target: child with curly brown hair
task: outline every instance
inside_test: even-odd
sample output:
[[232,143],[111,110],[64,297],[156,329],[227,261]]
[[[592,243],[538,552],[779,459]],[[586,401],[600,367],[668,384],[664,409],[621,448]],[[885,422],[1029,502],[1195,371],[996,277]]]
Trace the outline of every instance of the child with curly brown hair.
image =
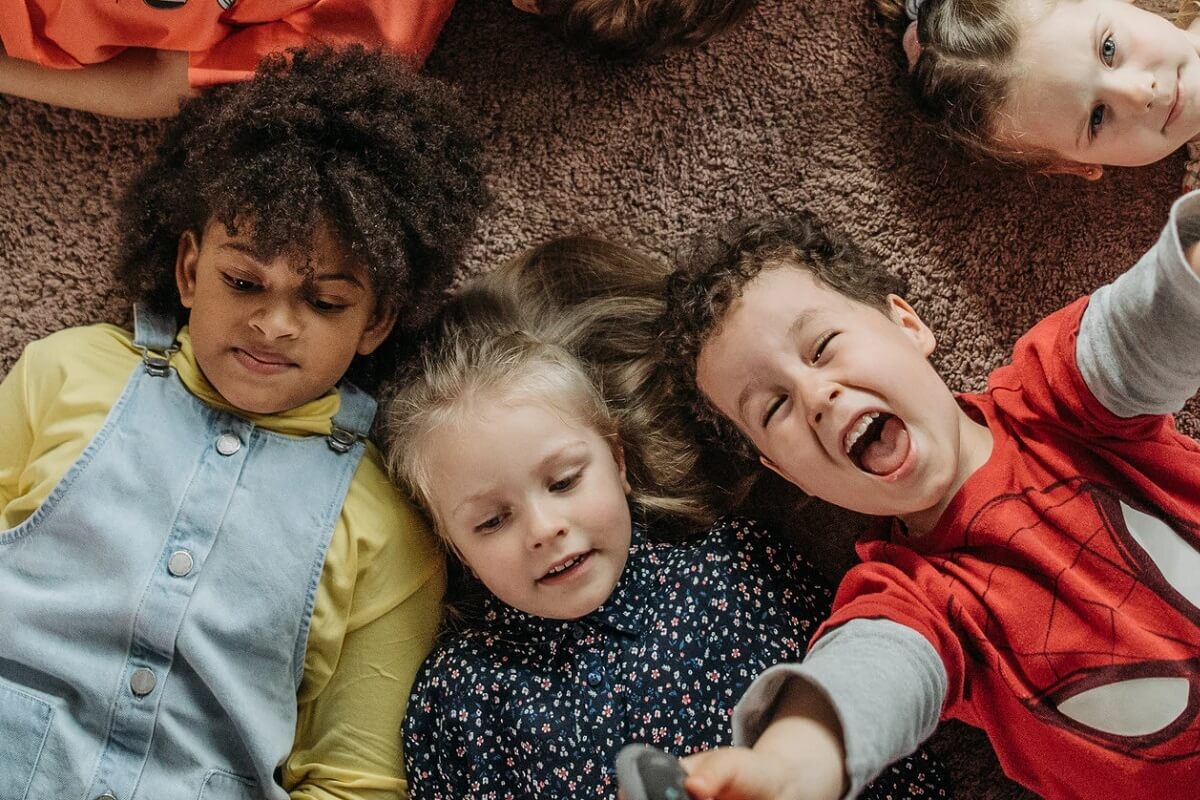
[[1194,799],[1200,762],[1200,444],[1176,430],[1172,416],[1200,386],[1200,191],[1179,199],[1157,243],[1130,271],[1036,323],[1015,345],[1011,362],[991,372],[984,392],[954,394],[929,362],[936,336],[903,298],[904,283],[874,258],[809,215],[743,222],[708,239],[670,280],[662,343],[667,362],[718,447],[749,466],[764,466],[817,498],[882,519],[857,545],[861,561],[841,581],[832,611],[802,663],[778,667],[760,675],[735,712],[735,741],[748,747],[709,752],[690,763],[689,787],[698,798],[816,800],[854,797],[880,767],[928,736],[940,719],[958,719],[986,732],[1007,775],[1048,800]]
[[251,81],[214,88],[185,103],[154,156],[124,197],[121,275],[135,306],[132,332],[108,324],[68,329],[29,345],[0,388],[0,717],[0,796],[137,800],[283,798],[393,798],[405,791],[399,730],[411,682],[439,624],[444,578],[441,553],[418,513],[392,488],[368,434],[376,406],[368,391],[386,374],[398,341],[431,318],[484,199],[476,134],[467,115],[441,83],[415,75],[396,59],[357,48],[270,56]]

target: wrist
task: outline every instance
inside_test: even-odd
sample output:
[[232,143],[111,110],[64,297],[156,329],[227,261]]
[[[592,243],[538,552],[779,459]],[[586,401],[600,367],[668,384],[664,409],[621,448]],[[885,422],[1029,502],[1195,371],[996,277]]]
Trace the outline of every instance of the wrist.
[[811,796],[836,800],[844,795],[848,785],[845,752],[840,723],[831,703],[821,691],[805,679],[796,677],[791,679],[781,692],[773,713],[772,721],[752,748],[785,764],[796,776],[801,776]]

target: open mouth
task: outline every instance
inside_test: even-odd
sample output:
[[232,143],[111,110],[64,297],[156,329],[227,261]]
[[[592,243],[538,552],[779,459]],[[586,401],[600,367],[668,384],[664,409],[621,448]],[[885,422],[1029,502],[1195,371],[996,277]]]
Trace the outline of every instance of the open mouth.
[[872,411],[861,415],[845,434],[843,441],[844,451],[857,468],[869,474],[880,476],[890,475],[900,468],[907,458],[910,447],[909,435],[906,427],[899,417],[886,412]]
[[551,584],[565,581],[581,571],[595,551],[591,550],[586,552],[574,555],[557,563],[546,572],[537,582],[545,584]]

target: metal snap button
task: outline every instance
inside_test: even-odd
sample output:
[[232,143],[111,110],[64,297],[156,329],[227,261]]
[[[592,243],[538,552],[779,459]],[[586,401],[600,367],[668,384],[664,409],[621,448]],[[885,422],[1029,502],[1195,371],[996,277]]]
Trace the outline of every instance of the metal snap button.
[[106,792],[98,796],[93,800],[117,800],[117,798],[111,793]]
[[219,453],[224,456],[231,456],[237,453],[241,448],[242,444],[239,438],[235,434],[229,433],[221,433],[216,440],[216,448]]
[[603,681],[603,677],[601,673],[594,671],[587,674],[587,682],[594,687],[600,685]]
[[130,680],[130,686],[131,690],[136,696],[141,697],[145,696],[152,692],[156,685],[156,678],[154,674],[150,669],[144,668],[140,668],[132,673]]
[[184,550],[180,550],[171,554],[168,563],[168,570],[171,575],[177,577],[185,577],[192,571],[194,562],[192,557],[188,551]]

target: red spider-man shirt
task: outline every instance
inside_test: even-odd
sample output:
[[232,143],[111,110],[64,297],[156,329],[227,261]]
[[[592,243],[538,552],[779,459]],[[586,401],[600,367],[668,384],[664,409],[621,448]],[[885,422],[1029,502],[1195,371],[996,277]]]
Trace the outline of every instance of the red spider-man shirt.
[[1170,416],[1116,417],[1093,396],[1076,366],[1075,341],[1086,298],[1044,319],[1018,342],[1012,363],[992,373],[985,394],[960,396],[961,407],[991,430],[994,445],[989,461],[967,480],[931,533],[910,541],[897,527],[859,543],[860,564],[843,581],[825,631],[856,618],[889,618],[924,635],[940,654],[950,682],[942,714],[985,729],[1007,774],[1047,798],[1194,800],[1200,793],[1200,444],[1176,431]]

